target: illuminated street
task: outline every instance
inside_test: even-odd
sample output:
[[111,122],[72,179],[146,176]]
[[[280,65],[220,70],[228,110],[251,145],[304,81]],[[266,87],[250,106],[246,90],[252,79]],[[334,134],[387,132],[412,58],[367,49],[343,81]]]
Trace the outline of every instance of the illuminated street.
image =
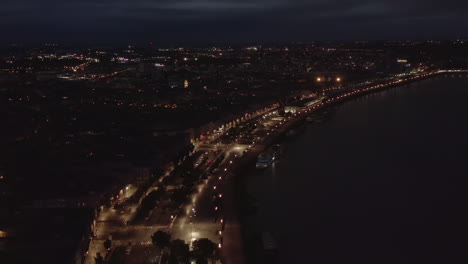
[[[195,187],[195,193],[188,198],[191,203],[183,205],[181,213],[172,212],[161,207],[155,208],[149,218],[140,224],[125,224],[137,210],[137,205],[128,206],[122,211],[107,208],[102,211],[96,225],[97,231],[97,236],[92,242],[88,256],[94,256],[98,252],[104,252],[103,241],[111,235],[115,245],[145,245],[147,254],[155,254],[156,247],[151,246],[151,235],[158,230],[164,230],[169,232],[173,239],[179,239],[189,242],[202,238],[207,238],[216,243],[223,263],[245,263],[242,246],[239,242],[241,237],[235,194],[234,182],[236,174],[232,172],[241,169],[242,164],[255,159],[275,137],[286,132],[290,127],[313,111],[355,95],[422,78],[438,73],[430,73],[417,76],[411,76],[404,79],[398,78],[387,83],[381,83],[371,86],[362,88],[340,89],[340,93],[322,102],[318,102],[310,105],[285,118],[280,117],[275,106],[262,114],[253,115],[243,123],[236,125],[253,124],[255,128],[250,133],[254,135],[263,134],[264,136],[257,136],[250,145],[234,143],[245,137],[243,130],[236,136],[232,138],[232,144],[220,144],[222,139],[226,134],[229,128],[235,128],[235,126],[227,126],[209,137],[204,141],[199,141],[193,153],[220,150],[224,157],[207,179]],[[213,197],[222,198],[223,202],[219,205],[214,205]],[[94,260],[88,257],[85,264],[92,264]],[[137,255],[139,251],[131,251],[130,256]],[[250,127],[246,125],[244,129]]]
[[459,0],[405,1],[236,0],[136,1],[128,0],[104,1],[21,0],[0,2],[0,216],[0,264],[294,264],[298,263],[339,264],[353,263],[366,264],[450,264],[467,263],[468,214],[463,209],[468,202],[466,172],[468,124],[465,103],[468,93],[468,2]]

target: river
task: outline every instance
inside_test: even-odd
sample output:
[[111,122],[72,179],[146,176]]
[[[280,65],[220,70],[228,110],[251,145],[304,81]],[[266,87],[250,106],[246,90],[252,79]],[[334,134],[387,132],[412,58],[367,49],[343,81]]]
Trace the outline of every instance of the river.
[[279,245],[279,263],[468,263],[468,126],[468,78],[450,74],[385,90],[353,99],[332,108],[331,113],[325,122],[308,124],[302,133],[284,140],[285,152],[280,161],[264,171],[251,169],[245,178],[244,188],[250,204],[258,210],[248,210],[244,219],[248,252],[252,263],[262,263],[260,237],[263,231],[271,232]]

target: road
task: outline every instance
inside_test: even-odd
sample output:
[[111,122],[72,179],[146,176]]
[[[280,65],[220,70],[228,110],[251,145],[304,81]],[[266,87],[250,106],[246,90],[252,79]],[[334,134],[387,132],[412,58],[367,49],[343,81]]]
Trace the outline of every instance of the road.
[[[198,186],[199,192],[193,195],[191,198],[192,203],[186,206],[182,215],[178,216],[170,230],[174,238],[182,239],[186,241],[193,241],[199,238],[207,238],[216,243],[220,249],[224,250],[223,241],[223,233],[232,232],[231,225],[239,221],[231,221],[226,218],[226,215],[233,216],[227,212],[234,211],[228,209],[235,209],[234,206],[229,206],[232,200],[226,198],[225,190],[231,190],[231,182],[234,177],[228,170],[233,166],[234,162],[240,158],[247,147],[248,146],[233,144],[225,150],[226,156],[219,166],[222,170],[213,174],[207,179],[205,184]],[[214,196],[223,200],[222,204],[217,205],[213,203]],[[238,250],[237,256],[242,257],[242,250]],[[235,244],[241,243],[230,243],[229,248]],[[243,263],[243,261],[238,261],[234,263]],[[242,240],[236,240],[237,242]]]
[[[195,192],[189,198],[190,203],[183,205],[179,213],[165,208],[168,203],[168,197],[163,198],[160,203],[145,220],[136,224],[126,225],[127,221],[132,218],[137,210],[138,204],[129,205],[123,210],[116,210],[104,207],[96,223],[97,235],[91,242],[86,264],[94,264],[94,257],[97,252],[106,253],[102,243],[111,235],[114,249],[124,247],[130,243],[138,249],[130,253],[128,259],[139,259],[143,261],[142,255],[147,257],[144,263],[154,263],[160,259],[153,257],[160,253],[156,247],[151,244],[151,235],[158,230],[170,231],[173,239],[181,239],[190,244],[195,240],[201,238],[207,238],[218,244],[217,260],[222,263],[235,264],[246,263],[242,242],[241,228],[239,223],[235,171],[256,158],[279,135],[285,132],[298,122],[314,111],[356,95],[418,79],[424,78],[438,73],[426,73],[416,76],[409,76],[404,78],[397,76],[384,82],[371,83],[367,86],[353,86],[348,88],[340,87],[333,90],[326,90],[322,91],[328,96],[326,100],[305,107],[294,114],[284,117],[279,116],[276,105],[261,111],[249,114],[239,122],[231,123],[196,142],[195,153],[203,153],[217,150],[220,156],[225,156],[216,168],[211,165],[206,167],[204,173],[208,178],[195,186]],[[134,263],[127,259],[124,263]],[[249,144],[239,144],[245,141]]]

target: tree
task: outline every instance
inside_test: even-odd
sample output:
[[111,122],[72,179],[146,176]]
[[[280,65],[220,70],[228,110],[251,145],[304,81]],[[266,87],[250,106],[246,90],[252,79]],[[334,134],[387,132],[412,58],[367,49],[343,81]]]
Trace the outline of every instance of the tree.
[[202,238],[193,242],[193,251],[196,256],[205,257],[203,258],[208,258],[212,257],[216,248],[216,244],[214,243],[210,240],[206,238]]
[[201,256],[196,259],[196,264],[208,264],[208,262],[206,258],[205,257],[201,257]]
[[154,191],[153,191],[146,196],[143,200],[141,204],[141,207],[146,208],[144,209],[150,210],[154,208],[159,200],[164,194],[164,190],[160,188]]
[[100,253],[98,252],[96,255],[96,257],[94,257],[95,261],[96,264],[102,264],[104,260]]
[[177,239],[172,241],[170,246],[171,252],[171,264],[182,264],[180,263],[186,264],[190,263],[190,256],[189,245],[185,243],[185,241]]
[[112,242],[110,239],[108,239],[104,241],[104,247],[108,250],[111,248]]
[[152,235],[152,243],[158,247],[158,248],[162,249],[169,246],[170,244],[171,235],[169,233],[159,230]]
[[149,213],[149,211],[153,209],[164,194],[164,190],[161,188],[158,189],[149,193],[142,201],[137,213],[136,219],[140,219],[146,217]]
[[186,189],[183,187],[181,187],[174,190],[171,196],[171,200],[177,204],[179,205],[185,202],[187,198],[188,193]]
[[284,108],[283,108],[279,110],[278,113],[280,116],[285,116],[286,113],[285,112]]

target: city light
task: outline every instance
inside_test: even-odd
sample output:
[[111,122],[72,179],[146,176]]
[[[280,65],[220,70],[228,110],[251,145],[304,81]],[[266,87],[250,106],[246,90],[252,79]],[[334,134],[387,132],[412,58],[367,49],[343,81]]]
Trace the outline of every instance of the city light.
[[9,234],[5,231],[0,230],[0,238],[6,238],[8,235]]
[[[243,166],[255,165],[257,169],[279,166],[278,160],[284,160],[288,153],[279,155],[268,150],[285,136],[297,135],[308,121],[307,130],[313,129],[326,118],[325,114],[349,98],[364,95],[362,101],[371,94],[432,76],[451,77],[468,77],[468,71],[440,70],[441,65],[431,62],[431,55],[420,60],[417,56],[404,55],[411,58],[411,66],[402,60],[400,66],[395,63],[395,53],[379,52],[384,48],[390,50],[392,46],[368,49],[349,44],[327,48],[322,44],[302,50],[303,44],[283,55],[280,48],[269,55],[270,47],[262,47],[260,53],[248,52],[236,48],[194,49],[161,49],[156,53],[133,48],[129,51],[123,51],[118,48],[102,53],[91,50],[60,59],[60,55],[37,55],[37,50],[28,53],[26,59],[6,56],[1,66],[8,74],[0,76],[2,83],[7,77],[8,83],[27,75],[32,88],[36,79],[46,81],[59,75],[61,89],[54,87],[43,94],[41,86],[56,85],[53,81],[44,82],[31,98],[22,92],[17,94],[6,85],[2,91],[10,108],[36,109],[27,120],[31,130],[11,138],[18,141],[41,142],[34,139],[50,138],[49,150],[40,146],[45,158],[51,155],[90,160],[98,169],[92,171],[70,168],[70,173],[81,177],[67,177],[66,181],[83,194],[67,199],[68,188],[45,173],[40,174],[40,185],[27,188],[40,206],[49,207],[64,206],[79,210],[97,205],[94,223],[85,223],[88,230],[81,237],[90,237],[89,258],[81,263],[95,263],[93,258],[102,248],[102,238],[112,235],[119,238],[113,245],[113,249],[122,245],[151,245],[151,234],[157,231],[169,232],[174,239],[181,239],[187,242],[207,237],[228,253],[236,241],[228,236],[225,249],[222,234],[240,225],[231,215],[231,185],[235,183]],[[10,179],[16,179],[15,170],[6,171],[4,164],[0,164],[0,179],[2,194],[11,195]],[[66,114],[64,135],[57,135],[61,130],[48,135],[59,123],[48,116],[55,116],[50,109],[63,109]],[[50,72],[39,72],[31,67],[45,60],[60,67]],[[43,193],[48,195],[43,187],[54,190],[54,199],[44,201]],[[114,159],[114,155],[123,165],[106,164],[98,162]],[[6,227],[0,233],[0,238],[14,234]],[[106,53],[110,60],[102,65],[99,58]],[[90,177],[102,172],[116,177]],[[99,119],[87,122],[90,115],[95,114]],[[58,104],[60,108],[48,107],[47,102]],[[102,143],[97,141],[107,135],[113,135]],[[67,87],[67,80],[81,80],[79,84],[70,82]],[[384,66],[385,61],[392,61],[391,67]],[[227,230],[223,217],[229,217]],[[195,222],[200,233],[193,233]],[[38,98],[48,99],[40,101],[41,108],[37,106]],[[136,247],[131,253],[132,257],[139,251]],[[71,90],[78,85],[87,88]],[[282,103],[270,104],[272,100]],[[221,61],[216,60],[224,53]],[[22,113],[19,120],[25,120]],[[213,262],[219,261],[215,255]]]

